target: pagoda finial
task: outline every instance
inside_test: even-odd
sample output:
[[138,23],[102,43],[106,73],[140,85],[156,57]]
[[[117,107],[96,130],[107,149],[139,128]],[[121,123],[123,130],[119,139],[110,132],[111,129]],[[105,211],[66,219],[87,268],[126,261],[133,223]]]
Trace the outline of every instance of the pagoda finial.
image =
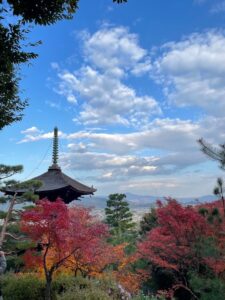
[[58,164],[58,129],[56,126],[54,129],[53,145],[53,150],[52,161],[53,165],[57,166]]

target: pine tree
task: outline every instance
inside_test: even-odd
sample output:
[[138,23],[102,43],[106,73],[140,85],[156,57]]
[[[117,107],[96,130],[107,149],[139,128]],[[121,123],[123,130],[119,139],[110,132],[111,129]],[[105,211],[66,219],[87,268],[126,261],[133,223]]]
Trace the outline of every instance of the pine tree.
[[140,227],[139,234],[143,237],[145,236],[147,232],[148,232],[154,228],[158,225],[157,221],[157,217],[156,210],[157,209],[151,208],[151,210],[143,215],[143,216],[140,222]]
[[25,189],[28,191],[21,196],[18,196],[16,192],[12,195],[8,195],[0,197],[0,203],[2,206],[0,212],[0,220],[1,224],[0,229],[0,248],[3,248],[7,255],[7,263],[9,268],[13,268],[15,270],[19,270],[22,263],[22,258],[18,255],[21,254],[28,248],[31,247],[31,243],[27,239],[21,232],[19,227],[20,215],[23,210],[29,207],[28,202],[34,202],[37,198],[37,196],[33,194],[35,190],[40,187],[41,183],[33,180],[22,183],[16,182],[15,180],[1,181],[18,173],[22,172],[23,168],[22,166],[12,166],[0,165],[0,188],[3,193],[5,188],[11,188],[12,190],[21,189]]
[[128,241],[134,234],[134,227],[135,225],[132,220],[132,214],[130,210],[128,202],[125,200],[126,196],[125,194],[111,194],[108,199],[107,202],[107,206],[105,209],[106,218],[106,222],[109,226],[110,228],[110,232],[114,238],[115,243],[124,241]]
[[222,202],[223,211],[224,217],[225,215],[225,206],[224,191],[224,184],[222,178],[218,178],[217,180],[217,184],[214,189],[213,191],[214,195],[219,196]]
[[21,165],[10,166],[8,165],[0,164],[0,181],[9,177],[13,176],[14,174],[21,173],[23,170],[23,166]]

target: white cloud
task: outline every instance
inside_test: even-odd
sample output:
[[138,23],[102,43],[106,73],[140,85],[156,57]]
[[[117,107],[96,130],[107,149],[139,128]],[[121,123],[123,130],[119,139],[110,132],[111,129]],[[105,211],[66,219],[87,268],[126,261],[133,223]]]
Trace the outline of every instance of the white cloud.
[[62,70],[58,70],[58,76],[60,81],[56,90],[59,94],[65,96],[70,103],[78,104],[78,114],[74,117],[74,121],[89,126],[112,124],[116,125],[119,124],[126,126],[140,127],[145,126],[154,115],[158,115],[162,113],[161,109],[157,101],[153,97],[143,94],[139,96],[135,89],[125,84],[123,80],[130,76],[139,76],[149,71],[151,67],[151,63],[146,50],[139,46],[137,35],[129,33],[128,29],[124,27],[104,27],[91,35],[86,32],[82,34],[83,44],[83,49],[85,57],[85,64],[78,70],[74,71]]
[[[163,197],[169,197],[167,196],[176,197],[194,197],[197,201],[197,197],[204,195],[211,194],[214,187],[215,181],[215,174],[210,174],[207,172],[194,174],[192,173],[179,174],[179,176],[172,176],[174,175],[166,176],[153,176],[144,178],[130,178],[130,180],[124,181],[120,183],[120,185],[113,186],[115,191],[124,192],[129,192],[133,193],[158,196]],[[112,184],[110,181],[108,184],[104,187],[105,194],[109,194],[107,190],[109,190]]]
[[154,149],[170,151],[180,151],[193,149],[196,145],[196,139],[198,138],[201,131],[201,123],[195,123],[191,121],[184,121],[177,119],[155,119],[154,121],[148,124],[149,125],[148,129],[141,131],[135,131],[131,133],[114,133],[116,134],[108,133],[100,133],[83,131],[74,133],[68,135],[68,139],[84,139],[94,143],[97,150],[98,149],[104,149],[108,151],[112,151],[113,153],[124,154],[130,151],[136,151],[146,149]]
[[[30,128],[21,132],[22,134],[23,132],[24,136],[19,142],[18,140],[18,144],[30,142],[34,142],[47,139],[52,139],[54,134],[53,133],[52,131],[50,132],[45,133],[37,128],[35,127],[34,127]],[[66,136],[60,130],[58,133],[58,136],[63,138]],[[33,129],[31,128],[35,128]]]
[[[106,180],[115,180],[140,176],[167,174],[173,173],[202,162],[206,159],[200,151],[196,141],[200,137],[201,124],[195,124],[190,121],[171,120],[167,119],[163,120],[157,120],[151,123],[150,129],[140,132],[136,132],[124,134],[96,133],[92,132],[79,132],[67,135],[67,139],[80,141],[88,143],[88,146],[82,154],[80,155],[76,144],[71,143],[69,147],[69,153],[65,155],[62,161],[65,166],[74,169],[81,169],[102,170],[99,179]],[[161,151],[161,155],[151,155],[151,151]]]
[[[63,70],[59,67],[55,68],[59,79],[58,92],[76,107],[77,113],[73,118],[85,130],[71,133],[60,133],[61,138],[68,140],[68,150],[60,155],[60,162],[63,168],[84,174],[97,181],[99,185],[112,186],[121,191],[144,189],[151,192],[151,188],[163,190],[164,194],[173,193],[178,190],[190,195],[189,190],[196,194],[204,180],[208,184],[214,175],[206,178],[199,173],[193,173],[204,168],[204,163],[208,158],[201,152],[196,140],[202,137],[215,144],[224,143],[225,137],[224,127],[225,119],[224,115],[225,103],[225,36],[223,32],[213,31],[202,34],[193,34],[178,42],[167,43],[153,53],[159,56],[151,60],[147,51],[140,46],[137,36],[132,34],[125,27],[105,27],[92,34],[86,33],[82,35],[83,42],[84,64],[77,70]],[[178,116],[180,106],[194,106],[193,115],[186,119],[167,117],[162,114],[161,107],[154,97],[147,94],[141,94],[127,84],[131,76],[139,76],[143,74],[151,75],[154,80],[161,85],[169,104],[166,108],[173,109]],[[52,138],[52,133],[34,132],[24,132],[24,137],[21,142],[37,141],[43,139]],[[99,125],[122,125],[130,128],[124,132],[111,132],[111,127],[95,128]],[[196,117],[195,110],[203,112]],[[188,175],[190,169],[192,174]]]
[[87,152],[81,153],[72,151],[61,155],[61,163],[66,166],[70,166],[71,169],[88,169],[86,170],[92,169],[105,170],[115,168],[129,167],[133,168],[133,166],[141,166],[147,171],[151,170],[143,167],[151,166],[156,159],[156,158],[150,156],[148,157],[138,157],[134,155],[125,155],[121,156],[121,155],[112,154],[101,152]]
[[67,153],[63,153],[60,158],[60,163],[63,168],[71,170],[80,170],[85,171],[94,170],[98,173],[101,172],[99,176],[94,176],[94,180],[105,181],[115,181],[133,176],[142,176],[151,175],[156,173],[157,167],[155,164],[158,158],[150,156],[143,157],[139,157],[135,155],[122,155],[110,154],[102,152],[76,152],[72,151]]
[[167,44],[162,47],[163,54],[155,61],[155,69],[157,74],[156,78],[164,87],[169,101],[178,106],[192,106],[201,108],[203,111],[212,115],[223,115],[225,107],[225,36],[223,32],[212,31],[202,34],[193,34],[182,41],[178,42],[172,42]]
[[83,105],[80,114],[73,120],[79,121],[85,125],[112,124],[121,124],[127,126],[132,125],[138,127],[142,125],[147,125],[151,116],[161,114],[161,110],[156,100],[148,96],[138,96],[133,88],[128,87],[122,83],[116,78],[112,77],[107,74],[102,74],[90,67],[84,67],[80,72],[78,76],[69,72],[65,72],[59,75],[62,82],[63,88],[70,96],[72,92],[80,94],[86,101]]
[[26,129],[20,132],[23,134],[36,134],[41,132],[37,127],[33,126],[31,127]]
[[[98,182],[97,186],[109,183],[121,182],[117,188],[122,188],[122,185],[127,186],[137,181],[141,190],[142,182],[147,182],[147,177],[150,181],[155,180],[159,185],[161,176],[167,176],[168,183],[171,182],[171,176],[177,176],[177,180],[188,167],[192,167],[193,170],[197,168],[201,169],[201,163],[208,160],[201,151],[196,141],[199,137],[203,136],[215,143],[224,139],[223,126],[225,120],[211,117],[197,122],[166,119],[157,119],[150,124],[149,129],[128,133],[106,133],[89,131],[81,131],[73,133],[66,133],[60,132],[61,138],[68,141],[68,150],[60,154],[60,164],[65,171],[79,172],[79,174],[88,174],[90,180]],[[24,137],[21,142],[31,142],[53,137],[52,132],[51,133],[31,134]],[[167,186],[166,195],[170,190],[174,192],[175,188]],[[134,192],[137,187],[133,186]],[[192,176],[195,177],[200,175],[198,174]],[[137,178],[142,178],[141,182]],[[176,184],[175,179],[173,184]],[[153,176],[157,176],[157,179]]]
[[84,50],[86,55],[86,59],[92,64],[104,71],[110,72],[113,75],[119,76],[123,75],[125,71],[139,70],[136,74],[144,73],[150,70],[151,66],[151,63],[146,50],[140,47],[137,35],[130,33],[128,29],[124,27],[120,26],[121,27],[104,27],[99,30],[92,35],[86,33],[84,40]]

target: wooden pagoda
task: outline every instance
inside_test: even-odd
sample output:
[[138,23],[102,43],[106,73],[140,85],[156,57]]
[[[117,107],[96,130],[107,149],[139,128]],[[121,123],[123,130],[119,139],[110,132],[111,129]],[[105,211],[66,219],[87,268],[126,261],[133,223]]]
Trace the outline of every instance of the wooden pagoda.
[[[85,195],[93,195],[96,190],[95,188],[87,186],[77,181],[63,173],[61,169],[58,164],[58,131],[57,127],[54,129],[53,148],[52,165],[48,169],[48,171],[30,180],[37,180],[42,182],[42,186],[35,191],[35,194],[39,195],[39,199],[47,198],[51,201],[55,201],[59,197],[66,203],[70,203],[71,201],[76,200]],[[27,190],[23,189],[16,190],[12,188],[4,191],[8,195],[17,193],[17,195],[22,195]]]

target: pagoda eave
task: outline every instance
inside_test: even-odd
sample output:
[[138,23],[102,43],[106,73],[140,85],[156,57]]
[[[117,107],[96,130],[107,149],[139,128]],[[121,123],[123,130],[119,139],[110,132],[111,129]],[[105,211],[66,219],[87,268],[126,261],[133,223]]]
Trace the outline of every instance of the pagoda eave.
[[[67,186],[62,188],[51,190],[45,190],[35,191],[34,194],[39,196],[39,199],[43,199],[46,198],[50,201],[54,201],[58,198],[60,198],[67,204],[68,204],[72,201],[77,200],[79,200],[80,197],[88,195],[93,195],[96,190],[96,189],[93,188],[93,190],[88,192],[86,191],[80,191],[76,190],[69,186]],[[2,191],[4,192],[8,195],[12,195],[12,196],[16,194],[17,196],[21,196],[27,191],[21,190],[8,190],[6,191]]]
[[79,200],[80,197],[87,195],[93,195],[96,190],[94,188],[92,192],[86,192],[78,191],[74,189],[71,187],[68,186],[63,188],[53,190],[37,191],[34,193],[38,195],[40,199],[46,198],[50,201],[54,201],[58,198],[60,198],[67,204],[74,200]]

